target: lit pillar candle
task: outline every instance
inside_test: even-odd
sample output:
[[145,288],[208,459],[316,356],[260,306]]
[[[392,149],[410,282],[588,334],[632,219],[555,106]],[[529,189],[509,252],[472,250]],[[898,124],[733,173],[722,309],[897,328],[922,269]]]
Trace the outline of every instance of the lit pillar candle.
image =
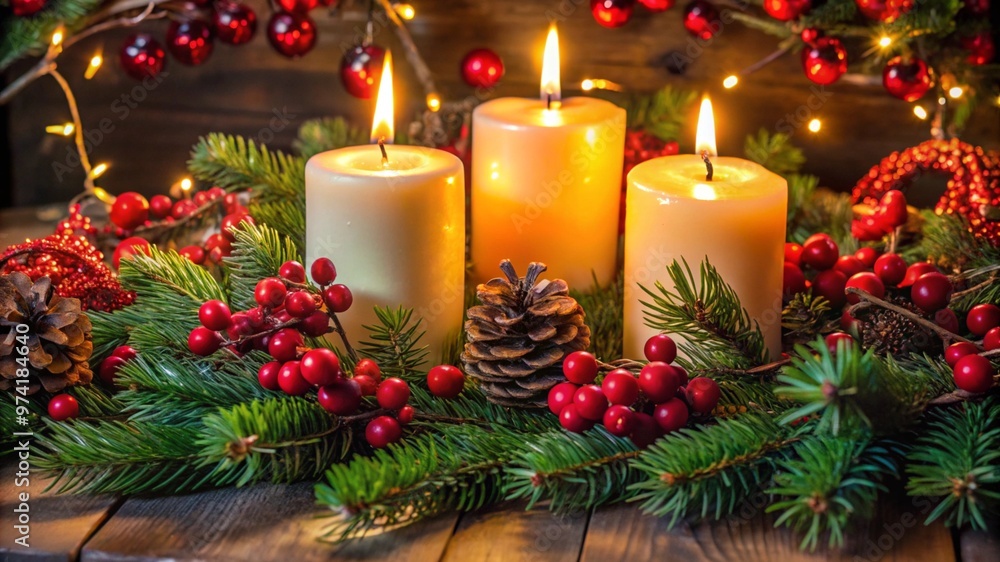
[[[463,163],[451,153],[426,147],[385,145],[385,157],[377,145],[346,147],[313,156],[306,165],[306,253],[307,267],[320,257],[329,257],[337,265],[337,282],[349,286],[355,299],[350,310],[339,315],[352,344],[369,339],[363,325],[377,324],[373,306],[402,306],[414,309],[415,315],[423,319],[421,329],[427,331],[422,343],[430,347],[430,361],[438,361],[443,341],[460,330],[463,316],[463,294],[465,263],[465,207]],[[372,135],[373,142],[393,139],[391,57],[387,52],[377,100]]]
[[595,278],[602,284],[610,283],[616,272],[619,209],[626,117],[624,110],[607,101],[589,98],[560,99],[558,39],[553,25],[546,42],[541,85],[541,99],[503,98],[481,104],[473,112],[471,255],[475,280],[481,282],[497,276],[500,261],[509,258],[520,272],[527,269],[528,262],[539,261],[548,265],[548,277],[565,279],[572,288],[588,289]]
[[627,357],[642,357],[644,342],[657,332],[645,324],[643,300],[649,300],[639,285],[652,290],[657,281],[672,291],[673,285],[665,269],[674,260],[685,259],[697,280],[701,262],[707,258],[737,294],[752,320],[758,322],[771,357],[777,359],[781,350],[780,315],[782,303],[783,247],[785,236],[787,197],[787,181],[757,164],[737,158],[716,158],[715,135],[710,101],[703,100],[698,129],[697,152],[709,154],[713,169],[712,179],[708,181],[706,163],[700,155],[683,155],[655,158],[635,166],[627,178],[625,250],[624,352]]

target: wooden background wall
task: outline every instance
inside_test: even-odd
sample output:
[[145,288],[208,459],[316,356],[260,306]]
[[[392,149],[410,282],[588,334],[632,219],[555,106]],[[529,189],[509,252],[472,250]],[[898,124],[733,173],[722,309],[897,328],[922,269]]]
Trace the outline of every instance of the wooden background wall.
[[[503,57],[508,72],[493,96],[537,96],[541,48],[549,14],[567,14],[561,24],[564,96],[584,77],[600,77],[619,82],[634,90],[653,90],[665,84],[708,90],[715,97],[721,154],[740,154],[745,135],[762,127],[774,129],[796,114],[820,117],[825,125],[818,136],[805,131],[804,120],[793,118],[796,141],[807,151],[809,171],[819,174],[828,186],[844,190],[888,152],[911,145],[928,136],[928,124],[913,117],[910,105],[886,95],[880,87],[831,86],[817,110],[808,109],[814,86],[803,77],[797,56],[787,56],[749,78],[732,91],[721,90],[721,78],[756,61],[774,49],[775,40],[735,23],[703,47],[682,30],[680,6],[660,15],[638,11],[630,23],[617,31],[601,28],[591,18],[588,0],[412,0],[418,17],[408,24],[447,100],[474,94],[458,76],[459,61],[470,48],[489,45]],[[95,130],[104,118],[114,127],[97,142],[90,159],[112,165],[99,184],[114,193],[135,190],[149,194],[161,192],[184,175],[188,150],[200,135],[216,130],[258,137],[277,111],[290,117],[287,127],[274,132],[273,147],[288,148],[300,123],[317,116],[344,115],[361,124],[369,122],[372,104],[346,95],[337,76],[341,54],[364,29],[363,13],[356,10],[331,16],[321,9],[313,12],[320,33],[316,48],[302,59],[290,61],[270,49],[264,31],[268,14],[264,0],[250,0],[261,20],[253,42],[240,48],[218,43],[208,64],[193,69],[171,59],[158,87],[146,92],[111,63],[87,83],[81,75],[94,51],[103,50],[109,63],[115,60],[125,29],[90,38],[63,55],[59,66],[76,89],[86,129]],[[26,205],[65,200],[79,191],[83,175],[77,168],[57,179],[52,163],[65,164],[73,152],[69,140],[44,133],[44,126],[69,120],[62,94],[52,79],[42,77],[7,107],[10,168],[0,175],[12,177],[13,187],[5,190],[10,204]],[[375,40],[397,50],[397,108],[415,109],[423,97],[410,67],[402,60],[393,30],[381,29]],[[1000,148],[1000,112],[995,106],[981,108],[963,136],[969,141]],[[673,75],[656,62],[675,49],[695,56],[685,74]],[[145,98],[126,113],[118,100],[127,95]],[[165,21],[142,23],[141,28],[163,37]],[[693,145],[693,129],[682,141],[682,150]]]

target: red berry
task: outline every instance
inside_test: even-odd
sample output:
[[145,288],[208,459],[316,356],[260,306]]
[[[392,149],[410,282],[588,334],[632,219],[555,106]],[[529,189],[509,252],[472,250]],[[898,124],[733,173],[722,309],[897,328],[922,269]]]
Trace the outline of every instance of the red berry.
[[152,217],[158,219],[164,219],[170,215],[174,204],[170,197],[160,194],[152,197],[149,201],[149,212]]
[[945,275],[936,272],[926,273],[916,280],[911,289],[911,300],[920,309],[929,314],[946,307],[950,300],[953,289],[952,283]]
[[603,392],[611,404],[630,406],[638,399],[639,391],[639,386],[638,381],[632,373],[625,369],[615,369],[606,375],[601,386]]
[[[871,272],[861,272],[852,276],[846,283],[845,288],[854,288],[859,289],[877,298],[883,298],[885,295],[885,286],[879,277]],[[846,293],[846,299],[848,303],[855,304],[861,301],[860,296],[850,293]]]
[[567,404],[561,411],[559,415],[559,420],[562,427],[568,431],[577,433],[581,433],[593,427],[594,422],[583,417],[579,412],[575,404]]
[[125,239],[118,243],[113,253],[112,262],[116,270],[120,268],[120,263],[122,259],[134,256],[141,254],[150,255],[151,251],[149,242],[141,237],[134,236]]
[[278,382],[280,389],[289,395],[296,396],[306,395],[312,387],[301,374],[300,365],[299,361],[288,361],[283,364],[279,370],[278,375]]
[[430,369],[427,376],[427,383],[431,393],[438,397],[449,399],[457,397],[463,390],[465,379],[464,373],[456,367],[451,365],[439,365]]
[[984,393],[993,386],[993,378],[996,372],[989,360],[979,355],[968,355],[959,360],[953,369],[954,380],[957,387],[970,393]]
[[579,386],[571,382],[563,382],[552,387],[549,391],[547,399],[547,403],[550,411],[557,416],[561,413],[562,409],[573,402],[574,397]]
[[199,325],[189,333],[188,344],[189,350],[196,355],[205,356],[211,355],[221,347],[222,339],[217,332]]
[[263,279],[256,284],[255,291],[255,300],[260,306],[265,307],[274,308],[283,304],[287,293],[287,289],[284,283],[278,278],[271,277]]
[[626,437],[632,432],[635,426],[635,413],[626,406],[622,405],[613,405],[606,410],[602,418],[602,421],[607,430],[613,435],[620,437]]
[[835,270],[826,270],[817,274],[813,281],[813,293],[823,297],[830,302],[832,308],[837,309],[843,306],[846,301],[845,290],[847,279],[845,275],[839,271]]
[[276,360],[282,362],[290,361],[296,359],[298,355],[298,348],[304,344],[302,336],[297,330],[290,328],[284,328],[273,334],[268,343],[268,353]]
[[132,347],[128,345],[122,345],[117,347],[112,351],[111,356],[119,357],[126,361],[128,361],[136,358],[138,354],[136,350]]
[[911,286],[924,274],[932,272],[937,272],[937,268],[932,264],[925,262],[918,262],[909,266],[906,271],[903,281],[897,285],[901,288]]
[[687,405],[681,400],[677,398],[673,398],[663,403],[657,404],[654,410],[653,417],[656,422],[664,432],[672,432],[681,429],[686,424],[689,414]]
[[358,383],[360,387],[363,396],[375,396],[377,389],[379,383],[369,376],[363,375],[356,375],[351,379]]
[[179,219],[184,218],[193,214],[197,211],[198,207],[192,200],[187,199],[183,199],[174,203],[170,216],[175,219]]
[[222,259],[232,254],[232,242],[221,234],[217,233],[209,236],[205,243],[205,248],[211,261],[218,264]]
[[210,300],[202,304],[199,310],[199,319],[202,325],[207,328],[214,331],[222,331],[227,329],[231,323],[232,315],[227,304],[218,300]]
[[657,361],[670,364],[669,363],[673,362],[677,355],[677,347],[675,342],[667,334],[656,334],[648,339],[644,346],[644,354],[648,361]]
[[374,419],[367,424],[365,432],[365,436],[368,443],[375,448],[385,448],[390,444],[398,442],[401,438],[402,434],[402,429],[398,421],[394,417],[382,415]]
[[242,223],[255,224],[253,218],[248,214],[244,212],[238,212],[226,215],[221,221],[220,232],[225,238],[231,242],[235,241],[235,230],[241,229]]
[[410,396],[410,389],[406,382],[398,378],[393,377],[384,380],[379,385],[376,392],[376,397],[377,401],[382,408],[393,410],[398,410],[406,404]]
[[801,262],[801,257],[803,249],[802,245],[791,242],[786,242],[784,246],[784,260],[793,264],[799,266]]
[[376,361],[369,358],[362,358],[356,363],[353,373],[354,376],[366,376],[370,377],[377,382],[381,380],[381,373],[380,368]]
[[339,358],[332,350],[325,348],[316,348],[305,353],[300,360],[300,368],[303,378],[314,386],[320,386],[333,385],[338,381],[341,370]]
[[351,306],[353,302],[353,297],[352,293],[348,287],[342,284],[336,284],[325,288],[323,291],[323,298],[329,308],[336,313],[341,313],[347,311]]
[[641,449],[648,447],[651,444],[660,436],[661,431],[659,426],[653,417],[648,414],[637,412],[634,415],[634,427],[629,437],[636,446]]
[[946,348],[944,355],[948,365],[954,368],[960,359],[968,355],[978,354],[979,350],[974,344],[967,342],[955,342]]
[[683,387],[687,385],[689,381],[689,375],[687,371],[682,367],[678,365],[671,365],[672,368],[678,383],[679,387]]
[[856,219],[851,222],[851,233],[854,238],[863,242],[881,240],[886,234],[881,226],[873,216],[865,216],[860,219]]
[[952,333],[959,333],[960,327],[957,315],[951,308],[945,308],[934,312],[934,323]]
[[897,254],[891,253],[886,253],[876,259],[873,267],[875,273],[882,281],[886,285],[898,285],[905,278],[907,267],[905,262],[902,257]]
[[868,268],[872,267],[878,256],[878,252],[874,248],[868,247],[863,247],[856,251],[854,255],[857,258]]
[[130,231],[141,225],[148,219],[149,213],[149,203],[145,197],[138,193],[134,192],[126,192],[116,197],[109,215],[111,222],[117,226],[125,230]]
[[702,415],[710,414],[717,407],[721,394],[720,389],[717,383],[712,379],[705,377],[695,377],[689,381],[686,387],[686,398],[691,410],[696,413]]
[[859,259],[852,255],[846,255],[838,258],[837,262],[834,267],[837,270],[842,272],[849,278],[856,274],[865,270],[865,264]]
[[876,220],[886,232],[890,232],[896,228],[905,224],[907,220],[907,203],[904,194],[898,190],[889,190],[881,198],[876,210],[875,217]]
[[47,407],[49,416],[56,421],[62,421],[72,418],[76,418],[79,414],[79,405],[76,399],[72,396],[68,394],[58,394],[50,400]]
[[298,290],[287,293],[284,303],[285,308],[293,317],[303,319],[308,317],[317,310],[317,306],[312,294],[304,290]]
[[576,391],[573,402],[576,407],[579,414],[588,420],[595,421],[601,420],[608,407],[608,401],[600,387],[592,384],[583,386]]
[[312,337],[321,337],[329,331],[329,317],[324,311],[315,311],[305,319],[298,325],[303,333],[307,336]]
[[186,258],[196,265],[200,265],[204,264],[206,257],[206,250],[200,246],[195,245],[191,245],[185,247],[178,251],[179,255]]
[[783,274],[783,293],[786,297],[794,295],[805,291],[807,287],[805,276],[797,264],[785,261],[784,265]]
[[271,361],[261,366],[261,367],[258,371],[258,382],[264,389],[275,391],[282,390],[278,382],[278,375],[282,365],[276,361]]
[[583,351],[577,351],[571,353],[565,357],[562,368],[564,374],[569,381],[581,385],[593,383],[598,373],[598,367],[596,358],[593,354]]
[[854,339],[850,334],[842,332],[834,332],[827,335],[824,339],[826,346],[831,354],[836,354],[838,346],[842,341],[845,348],[854,345]]
[[839,322],[841,329],[847,332],[853,332],[858,325],[858,321],[850,314],[850,309],[845,308],[841,315],[840,322]]
[[991,351],[996,349],[1000,349],[1000,327],[994,328],[987,332],[983,340],[983,346],[986,351]]
[[645,396],[655,403],[665,402],[673,397],[676,393],[679,383],[677,375],[670,365],[660,362],[650,362],[641,369],[638,381],[639,387]]
[[293,261],[287,261],[280,266],[279,271],[279,276],[289,281],[296,283],[304,283],[306,279],[305,269],[301,263],[291,260]]
[[224,198],[227,194],[225,190],[219,186],[213,186],[206,191],[207,196],[211,200],[216,201]]
[[116,381],[115,380],[120,367],[124,365],[127,361],[124,358],[112,355],[106,358],[101,362],[99,370],[99,378],[107,385],[113,387]]
[[337,272],[334,264],[329,258],[321,257],[314,261],[310,268],[310,273],[313,281],[322,286],[330,285],[336,278]]
[[337,380],[331,384],[320,387],[317,394],[317,401],[325,410],[333,414],[343,416],[355,413],[361,405],[362,391],[359,383],[351,379]]
[[839,249],[836,243],[830,237],[814,237],[807,241],[803,248],[801,259],[802,263],[817,270],[822,271],[832,268],[837,262],[839,255]]
[[415,411],[413,407],[408,405],[400,409],[397,413],[396,417],[400,424],[405,425],[411,423],[415,415]]
[[1000,307],[993,304],[980,304],[973,307],[968,313],[966,319],[966,324],[969,331],[978,336],[983,336],[993,328],[1000,326]]

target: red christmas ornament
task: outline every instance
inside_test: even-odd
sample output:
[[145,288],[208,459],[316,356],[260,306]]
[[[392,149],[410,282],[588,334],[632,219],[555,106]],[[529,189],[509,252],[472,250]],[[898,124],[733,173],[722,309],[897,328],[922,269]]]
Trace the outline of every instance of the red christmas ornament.
[[293,58],[305,55],[314,47],[316,40],[316,28],[314,22],[306,15],[278,12],[273,14],[268,23],[267,34],[272,47],[281,54],[289,58]]
[[763,8],[772,17],[781,21],[789,21],[797,18],[807,11],[811,8],[811,0],[764,0]]
[[595,20],[601,25],[608,28],[615,28],[620,27],[628,22],[631,17],[635,4],[635,0],[591,0],[590,5],[592,14]]
[[982,31],[973,35],[965,36],[960,39],[960,43],[962,48],[969,52],[966,59],[969,64],[976,65],[983,65],[992,61],[995,55],[995,46],[993,41],[992,34],[988,31]]
[[340,73],[342,82],[346,90],[353,96],[360,99],[369,99],[376,89],[383,64],[385,49],[376,45],[359,45],[346,52],[341,62]]
[[721,23],[718,12],[712,3],[702,0],[695,0],[686,5],[684,12],[684,26],[688,32],[698,38],[705,40],[711,39],[721,28]]
[[675,0],[639,0],[639,2],[643,7],[652,12],[660,12],[668,10],[675,4]]
[[489,88],[495,86],[500,80],[504,73],[504,66],[500,57],[492,50],[485,48],[477,48],[466,54],[461,63],[461,72],[464,82],[472,87],[478,87]]
[[162,71],[166,63],[166,54],[160,43],[147,33],[136,33],[128,36],[122,46],[119,59],[122,68],[127,74],[137,80],[155,77]]
[[883,85],[890,94],[907,102],[912,102],[919,99],[933,86],[934,82],[929,68],[923,60],[915,57],[905,60],[900,55],[889,61],[883,70]]
[[200,20],[189,20],[185,21],[175,21],[171,23],[166,34],[167,48],[174,57],[183,64],[195,66],[204,63],[209,57],[213,50],[212,28],[207,22]]
[[870,19],[882,21],[888,23],[893,21],[910,10],[913,4],[913,0],[854,0],[859,10],[864,16]]
[[240,45],[249,42],[254,35],[257,27],[257,18],[255,12],[245,4],[227,1],[216,3],[214,22],[215,33],[221,41],[234,45]]
[[277,3],[283,11],[295,14],[305,14],[319,5],[319,0],[277,0]]
[[819,37],[802,51],[802,65],[807,78],[820,85],[828,85],[837,81],[847,70],[847,51],[838,37]]
[[47,0],[12,0],[10,5],[15,16],[28,16],[36,13],[46,6]]

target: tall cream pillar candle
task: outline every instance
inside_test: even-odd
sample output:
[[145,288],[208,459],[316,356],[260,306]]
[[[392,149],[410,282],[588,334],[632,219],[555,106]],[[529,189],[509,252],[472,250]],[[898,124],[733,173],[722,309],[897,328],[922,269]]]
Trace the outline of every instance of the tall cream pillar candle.
[[610,283],[616,272],[619,209],[626,117],[624,110],[607,101],[589,98],[560,99],[558,68],[558,42],[552,26],[546,46],[540,99],[503,98],[481,104],[473,112],[471,256],[475,281],[482,282],[499,275],[499,261],[509,258],[520,272],[533,260],[548,265],[547,277],[565,279],[572,288],[588,289],[596,278],[602,284]]
[[[649,160],[634,167],[627,179],[625,247],[624,353],[626,357],[642,357],[644,342],[658,331],[645,325],[644,307],[640,301],[649,299],[639,286],[652,289],[658,281],[671,291],[674,287],[665,269],[672,261],[684,258],[697,278],[701,262],[707,258],[737,294],[752,320],[759,324],[771,357],[776,359],[781,353],[780,313],[782,306],[782,279],[787,199],[787,181],[755,163],[737,158],[711,158],[714,178],[706,181],[706,165],[702,157],[695,155],[677,155]],[[713,129],[710,149],[709,154],[715,153]]]
[[[353,346],[369,337],[363,326],[377,323],[372,307],[409,307],[423,320],[421,329],[427,331],[421,343],[430,346],[430,361],[439,361],[442,344],[462,328],[465,262],[465,205],[463,165],[457,157],[444,151],[424,147],[387,145],[385,161],[378,145],[349,147],[322,153],[311,158],[306,165],[306,256],[308,268],[319,257],[330,257],[337,267],[337,282],[349,286],[355,299],[350,310],[339,315]],[[391,110],[391,57],[387,54],[377,105],[373,139],[392,139],[391,116],[385,117],[385,109]]]

